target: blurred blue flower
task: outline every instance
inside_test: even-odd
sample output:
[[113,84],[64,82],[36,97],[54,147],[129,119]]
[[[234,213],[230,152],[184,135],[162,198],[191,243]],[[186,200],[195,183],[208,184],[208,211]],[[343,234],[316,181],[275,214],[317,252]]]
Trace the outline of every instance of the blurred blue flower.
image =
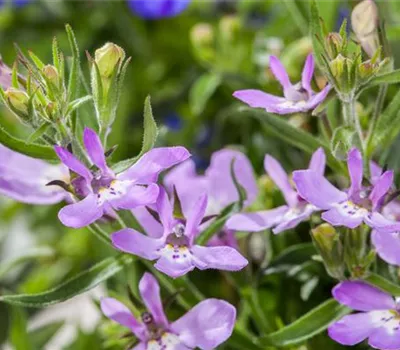
[[[22,7],[30,3],[33,0],[11,0],[10,2],[13,6],[18,7]],[[2,0],[0,0],[0,7],[2,7],[8,1]]]
[[342,24],[345,19],[347,20],[346,29],[347,34],[350,34],[350,25],[351,19],[350,21],[351,14],[350,10],[348,7],[342,6],[339,8],[339,12],[335,27],[335,30],[338,32]]
[[186,9],[189,4],[191,0],[128,0],[128,4],[131,10],[138,15],[143,18],[148,19],[157,19],[164,18],[173,17],[179,14]]
[[164,118],[164,122],[168,129],[169,129],[172,131],[178,131],[182,129],[183,123],[181,116],[174,112],[173,112],[166,114]]

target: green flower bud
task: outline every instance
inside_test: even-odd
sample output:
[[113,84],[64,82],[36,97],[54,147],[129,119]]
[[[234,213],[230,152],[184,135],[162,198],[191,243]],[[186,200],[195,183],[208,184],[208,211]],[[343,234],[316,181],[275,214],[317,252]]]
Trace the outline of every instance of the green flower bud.
[[329,33],[326,39],[326,45],[328,54],[331,59],[332,59],[336,57],[342,52],[342,48],[344,43],[343,39],[339,33],[334,32],[330,33]]
[[235,39],[240,29],[241,25],[240,19],[238,17],[234,16],[225,16],[220,20],[219,25],[219,29],[223,39],[230,41]]
[[203,23],[199,23],[194,26],[191,31],[190,36],[193,45],[197,46],[198,45],[211,45],[214,39],[214,32],[212,26],[209,24]]
[[344,266],[343,249],[341,241],[339,235],[336,231],[334,227],[326,223],[325,223],[318,226],[311,231],[314,243],[322,258],[326,269],[329,275],[335,278],[339,279],[343,278],[344,272]]
[[101,76],[107,78],[111,77],[117,65],[124,60],[125,56],[124,50],[119,46],[112,43],[106,43],[104,46],[96,50],[95,55],[95,61],[99,69]]
[[50,82],[56,86],[58,86],[59,82],[59,75],[56,68],[52,65],[45,65],[47,66],[43,67],[42,71],[44,75]]
[[378,28],[379,24],[378,9],[374,1],[372,0],[364,0],[357,5],[353,10],[351,16],[351,22],[353,30],[356,36],[364,50],[371,58],[379,47],[379,41]]
[[343,75],[345,68],[345,64],[347,64],[346,62],[348,59],[343,56],[340,53],[338,56],[329,63],[332,74],[336,79],[339,79]]
[[27,115],[28,113],[28,109],[29,97],[27,93],[25,91],[18,89],[10,87],[5,91],[5,95],[7,100],[11,106],[12,109],[15,113]]

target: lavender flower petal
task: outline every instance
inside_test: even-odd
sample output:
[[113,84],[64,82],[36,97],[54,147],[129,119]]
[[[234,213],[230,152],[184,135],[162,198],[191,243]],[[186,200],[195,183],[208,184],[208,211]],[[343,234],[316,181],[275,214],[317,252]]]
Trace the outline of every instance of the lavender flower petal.
[[181,259],[177,261],[173,261],[162,255],[161,257],[154,266],[156,268],[160,271],[173,278],[177,278],[182,276],[193,270],[195,267],[191,259]]
[[185,236],[188,237],[191,245],[193,241],[198,232],[198,229],[203,218],[207,207],[207,195],[203,194],[197,201],[193,206],[190,214],[187,220],[185,228]]
[[104,150],[99,137],[92,129],[86,127],[84,131],[83,141],[87,152],[91,160],[103,173],[103,174],[107,174],[111,172],[106,163],[106,159],[104,154]]
[[103,216],[103,209],[98,205],[97,200],[97,196],[93,194],[89,194],[86,198],[76,203],[68,205],[64,207],[59,211],[58,216],[60,220],[65,226],[75,228],[80,228],[88,225],[94,222],[99,219]]
[[[248,265],[248,261],[236,250],[233,248],[225,246],[211,247],[203,247],[196,245],[192,247],[192,251],[195,258],[199,260],[203,263],[202,265],[197,267],[204,269],[219,269],[229,271],[238,271]],[[204,264],[206,265],[202,266]]]
[[340,191],[336,188],[327,180],[322,176],[314,171],[310,170],[301,170],[293,172],[293,178],[300,196],[310,203],[321,209],[330,209],[337,203],[347,200],[347,193]]
[[174,333],[178,334],[181,341],[190,348],[199,348],[205,350],[211,350],[216,348],[231,336],[236,319],[236,309],[231,305],[223,300],[213,299],[207,299],[198,304],[178,320],[171,324],[171,329]]
[[398,318],[387,322],[383,325],[375,330],[369,337],[369,345],[373,347],[378,349],[389,350],[396,350],[400,349],[400,322]]
[[373,189],[369,197],[373,205],[373,209],[376,210],[377,207],[381,204],[381,200],[387,193],[391,187],[393,182],[393,171],[387,171],[379,177],[374,185]]
[[239,90],[234,92],[233,95],[236,98],[254,108],[262,108],[268,110],[266,111],[271,111],[271,109],[278,104],[282,104],[286,102],[285,98],[272,95],[264,92],[260,90],[249,89],[245,90]]
[[159,214],[160,220],[164,228],[164,231],[166,234],[170,233],[173,229],[175,223],[175,219],[173,217],[173,209],[166,192],[163,188],[160,188],[159,196],[157,200],[156,206],[158,214]]
[[309,165],[309,169],[314,171],[323,176],[325,172],[326,162],[326,156],[323,147],[319,147],[313,154],[310,161]]
[[311,83],[312,77],[314,73],[314,62],[313,55],[310,53],[307,57],[302,73],[302,86],[311,96],[313,92],[311,87]]
[[149,273],[145,273],[141,279],[139,284],[139,288],[140,294],[148,312],[152,315],[154,320],[156,324],[161,325],[166,329],[168,328],[168,321],[164,312],[163,306],[160,293],[160,288],[158,283],[154,276]]
[[368,214],[366,210],[363,209],[359,210],[354,210],[354,214],[350,214],[344,210],[341,210],[337,208],[333,208],[321,214],[322,219],[334,226],[345,226],[349,228],[353,229],[359,226],[363,221],[366,215]]
[[90,183],[93,178],[93,177],[89,169],[79,160],[72,154],[67,150],[59,146],[55,146],[55,151],[57,155],[64,164],[70,169],[77,174],[83,176],[81,177],[85,178],[88,183]]
[[345,281],[338,284],[332,291],[333,296],[338,302],[360,312],[361,311],[388,310],[395,309],[396,305],[394,299],[388,294],[364,282],[358,281]]
[[281,221],[272,231],[275,235],[282,232],[293,228],[303,221],[307,220],[310,216],[316,209],[314,206],[308,204],[308,205],[303,206],[301,209],[291,210],[288,211]]
[[400,266],[400,237],[399,232],[388,233],[381,232],[377,230],[373,230],[371,235],[371,239],[374,246],[378,254],[382,259],[388,263],[393,265]]
[[284,89],[285,90],[291,88],[292,84],[291,83],[288,75],[285,68],[279,59],[275,56],[271,56],[270,59],[270,63],[269,61],[270,68],[275,77],[280,83]]
[[[149,212],[146,208],[147,207],[138,207],[131,210],[134,216],[147,234],[148,235],[153,238],[160,238],[163,234],[163,227]],[[155,211],[155,208],[151,208],[154,209]]]
[[110,195],[109,201],[115,209],[132,209],[136,207],[141,206],[152,204],[156,202],[159,192],[159,187],[155,184],[151,184],[146,187],[142,186],[129,186],[126,190],[126,194],[119,196],[117,194],[114,200]]
[[363,170],[363,163],[362,156],[359,150],[354,148],[349,152],[347,161],[349,174],[351,181],[351,185],[349,191],[349,195],[350,199],[353,195],[358,195],[362,188]]

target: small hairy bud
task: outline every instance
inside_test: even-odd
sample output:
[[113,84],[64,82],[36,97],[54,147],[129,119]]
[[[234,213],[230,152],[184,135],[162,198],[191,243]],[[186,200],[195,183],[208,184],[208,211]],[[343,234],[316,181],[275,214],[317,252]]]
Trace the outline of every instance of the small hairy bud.
[[43,69],[42,71],[45,77],[53,84],[57,86],[59,81],[59,75],[56,69],[53,65],[46,65]]
[[100,75],[106,78],[110,78],[112,74],[117,65],[125,58],[125,53],[123,49],[117,45],[112,43],[106,43],[104,46],[96,50],[95,55],[95,61],[100,71]]
[[5,91],[5,95],[12,108],[21,113],[26,114],[28,113],[28,109],[29,97],[28,95],[25,91],[18,89],[10,87]]

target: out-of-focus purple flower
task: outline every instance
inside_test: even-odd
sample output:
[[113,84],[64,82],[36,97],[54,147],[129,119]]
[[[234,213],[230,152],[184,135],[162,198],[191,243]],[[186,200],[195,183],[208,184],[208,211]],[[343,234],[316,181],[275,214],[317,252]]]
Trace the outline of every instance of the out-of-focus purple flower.
[[60,179],[68,182],[69,178],[68,169],[63,165],[52,165],[44,161],[32,158],[13,151],[0,144],[0,194],[7,196],[21,202],[32,204],[53,204],[61,201],[69,196],[64,190],[58,187],[50,186],[45,185],[56,179]]
[[[16,7],[22,7],[27,5],[34,0],[12,0],[10,1],[11,5],[12,5]],[[7,1],[5,0],[0,0],[0,9]]]
[[381,226],[381,221],[385,219],[379,212],[382,206],[383,201],[393,182],[393,171],[386,171],[378,177],[374,185],[366,187],[362,185],[363,175],[363,162],[361,154],[358,149],[354,148],[349,152],[347,161],[351,182],[351,187],[346,191],[340,191],[335,187],[321,174],[312,170],[307,170],[295,171],[293,175],[294,182],[301,197],[318,208],[326,211],[322,214],[322,218],[326,221],[335,226],[345,226],[349,228],[357,228],[363,221],[372,227]]
[[157,260],[155,267],[162,272],[174,278],[180,277],[197,267],[202,270],[207,269],[218,269],[230,271],[237,271],[246,266],[248,262],[238,251],[231,247],[226,246],[210,247],[204,247],[195,244],[195,238],[200,231],[199,227],[204,217],[207,205],[207,196],[203,195],[193,204],[190,211],[185,220],[180,220],[173,217],[173,209],[166,192],[161,187],[156,206],[163,228],[163,235],[159,238],[153,238],[140,233],[132,229],[124,229],[112,234],[111,238],[114,246],[122,251],[150,260]]
[[[295,227],[301,222],[308,219],[312,213],[320,209],[305,201],[292,186],[288,176],[277,160],[267,154],[264,161],[265,170],[282,192],[287,204],[271,210],[257,212],[236,214],[229,219],[226,225],[228,229],[256,232],[274,227],[273,232],[276,234]],[[321,147],[313,155],[308,168],[323,176],[325,169],[326,160],[324,151]]]
[[93,130],[86,128],[84,132],[84,142],[89,158],[97,169],[93,171],[89,170],[85,165],[66,149],[59,146],[55,146],[55,151],[60,159],[68,168],[79,176],[72,181],[78,196],[83,199],[75,203],[64,207],[59,213],[59,219],[66,226],[77,228],[86,226],[101,218],[104,214],[114,210],[123,209],[130,209],[140,206],[155,203],[159,192],[158,187],[155,183],[160,172],[174,165],[187,159],[191,154],[183,147],[155,148],[145,154],[131,167],[120,174],[116,174],[107,166],[103,148],[98,136]]
[[372,286],[360,281],[345,281],[337,285],[333,290],[333,297],[340,303],[355,310],[360,312],[346,316],[329,327],[328,332],[329,336],[340,344],[350,346],[361,342],[367,339],[370,346],[377,349],[386,350],[396,350],[400,349],[400,302],[399,298],[395,299],[390,295]]
[[174,112],[172,112],[165,115],[164,120],[164,122],[167,127],[168,128],[173,131],[178,131],[182,129],[183,122],[181,116]]
[[302,74],[302,81],[293,85],[290,80],[288,75],[284,67],[277,57],[273,56],[270,57],[270,69],[283,88],[284,97],[280,97],[269,94],[259,90],[241,90],[234,92],[233,96],[245,103],[254,108],[263,108],[268,112],[279,114],[288,114],[300,112],[306,112],[315,108],[325,99],[332,86],[328,85],[318,93],[314,92],[311,87],[311,82],[314,71],[314,60],[311,53],[307,58]]
[[141,320],[137,320],[125,305],[113,298],[103,298],[100,303],[103,314],[112,320],[130,329],[140,342],[133,350],[158,349],[174,349],[179,350],[199,348],[205,350],[215,349],[231,336],[236,320],[236,308],[226,301],[215,299],[207,299],[199,303],[177,320],[170,323],[165,314],[161,298],[159,285],[156,279],[150,273],[145,273],[139,282],[139,291],[147,311],[141,314]]
[[145,19],[157,19],[174,17],[181,13],[187,8],[191,1],[192,0],[128,0],[128,4],[131,10],[135,13],[141,17]]
[[[0,86],[5,90],[11,87],[12,83],[12,70],[6,65],[4,63],[0,57]],[[1,7],[1,3],[0,5]]]

